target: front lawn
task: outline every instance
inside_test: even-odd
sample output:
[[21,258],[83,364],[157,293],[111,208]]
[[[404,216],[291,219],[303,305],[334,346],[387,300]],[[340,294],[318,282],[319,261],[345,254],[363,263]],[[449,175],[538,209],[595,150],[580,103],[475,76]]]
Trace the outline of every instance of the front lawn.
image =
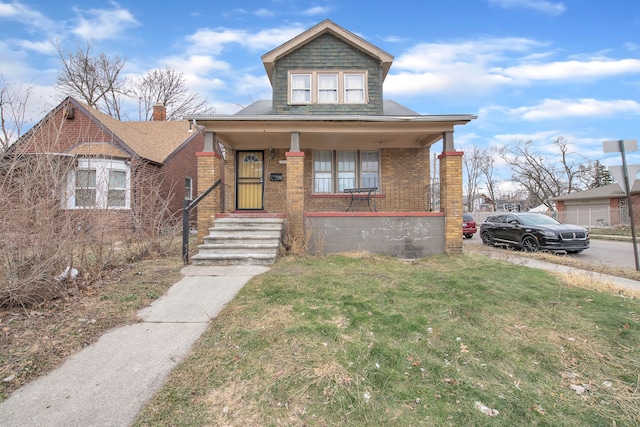
[[637,299],[574,287],[546,272],[469,254],[459,257],[435,256],[412,263],[391,258],[357,255],[281,259],[269,272],[253,279],[217,317],[186,360],[172,374],[170,380],[141,414],[137,425],[313,426],[522,425],[576,426],[635,425],[640,422],[640,332],[640,307]]

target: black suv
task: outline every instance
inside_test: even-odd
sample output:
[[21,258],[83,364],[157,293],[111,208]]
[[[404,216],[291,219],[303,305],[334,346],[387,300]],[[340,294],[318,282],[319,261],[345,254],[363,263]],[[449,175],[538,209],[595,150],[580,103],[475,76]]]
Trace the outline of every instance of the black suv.
[[480,226],[480,234],[483,244],[491,246],[498,244],[515,247],[527,252],[534,252],[539,250],[556,251],[562,251],[577,254],[590,247],[588,231],[584,228],[574,225],[560,223],[554,219],[542,214],[532,213],[519,213],[505,212],[488,217]]

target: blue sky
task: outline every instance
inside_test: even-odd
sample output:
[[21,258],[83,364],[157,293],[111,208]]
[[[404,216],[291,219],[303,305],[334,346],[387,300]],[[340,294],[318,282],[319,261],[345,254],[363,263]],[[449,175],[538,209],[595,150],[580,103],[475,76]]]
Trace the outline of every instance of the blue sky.
[[[422,114],[477,114],[479,119],[455,130],[456,147],[509,144],[521,140],[533,140],[542,152],[560,135],[585,161],[598,159],[609,165],[621,164],[619,154],[603,154],[602,140],[639,138],[640,111],[640,3],[636,0],[540,0],[362,1],[321,0],[310,2],[291,0],[231,1],[98,1],[38,0],[0,1],[0,73],[10,85],[33,85],[31,115],[38,119],[65,96],[54,89],[58,63],[51,42],[57,39],[67,51],[85,46],[87,38],[94,41],[94,51],[127,58],[126,74],[131,77],[168,65],[184,73],[190,87],[204,95],[220,114],[232,113],[256,100],[270,98],[270,87],[260,56],[326,18],[362,37],[396,57],[384,85],[384,95]],[[628,153],[628,163],[640,163],[640,153]]]

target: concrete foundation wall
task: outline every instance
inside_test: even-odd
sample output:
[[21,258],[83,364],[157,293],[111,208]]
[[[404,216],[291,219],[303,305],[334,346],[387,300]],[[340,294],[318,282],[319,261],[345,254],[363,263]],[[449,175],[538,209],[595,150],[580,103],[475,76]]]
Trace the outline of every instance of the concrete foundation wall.
[[369,215],[307,216],[305,225],[308,239],[308,251],[313,254],[324,253],[335,253],[359,250],[385,254],[406,259],[420,258],[432,254],[444,253],[445,241],[445,216],[418,216],[404,215],[383,216],[379,214]]

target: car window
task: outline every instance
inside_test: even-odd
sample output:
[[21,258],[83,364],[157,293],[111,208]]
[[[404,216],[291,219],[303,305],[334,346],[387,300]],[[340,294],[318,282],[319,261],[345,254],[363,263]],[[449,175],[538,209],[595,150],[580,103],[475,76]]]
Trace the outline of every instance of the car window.
[[467,222],[474,221],[472,216],[469,214],[463,214],[463,221]]
[[510,223],[520,223],[517,218],[513,215],[507,215],[505,219],[505,222]]
[[534,215],[522,215],[521,218],[523,224],[528,225],[555,225],[560,223],[552,218],[546,215],[540,214],[536,214]]

